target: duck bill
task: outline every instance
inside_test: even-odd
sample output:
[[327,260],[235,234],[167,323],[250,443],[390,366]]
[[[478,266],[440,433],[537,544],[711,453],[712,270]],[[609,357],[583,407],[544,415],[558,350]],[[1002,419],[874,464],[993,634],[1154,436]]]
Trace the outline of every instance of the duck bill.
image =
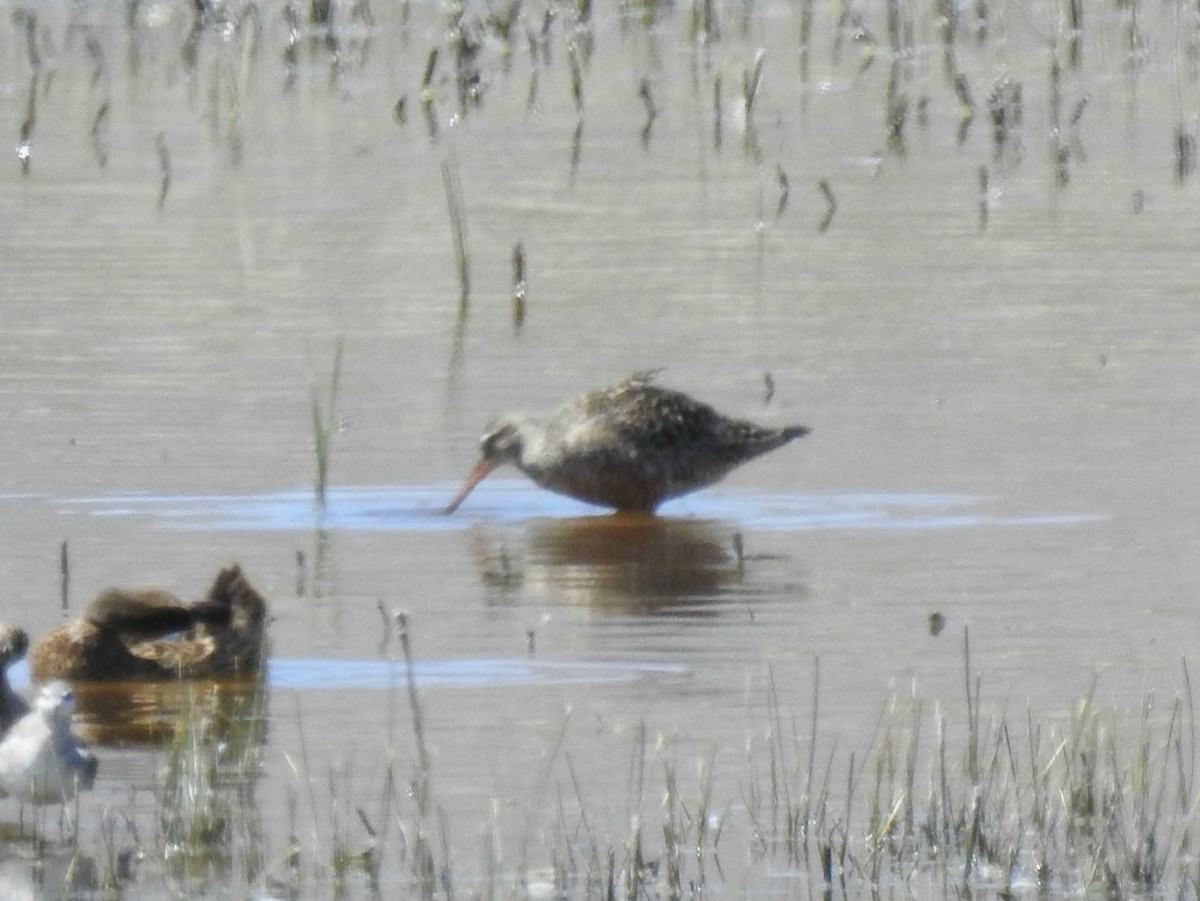
[[471,472],[462,487],[454,498],[443,511],[444,515],[452,514],[460,505],[475,487],[481,481],[496,467],[493,463],[485,459],[480,461]]

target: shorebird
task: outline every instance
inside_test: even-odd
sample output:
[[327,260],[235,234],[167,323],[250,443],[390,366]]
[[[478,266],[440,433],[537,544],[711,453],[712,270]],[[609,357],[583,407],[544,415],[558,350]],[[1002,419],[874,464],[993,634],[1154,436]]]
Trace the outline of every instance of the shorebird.
[[50,632],[35,643],[30,654],[30,673],[35,680],[64,679],[72,681],[133,681],[232,676],[256,671],[260,666],[266,618],[266,603],[235,565],[221,571],[204,599],[187,605],[165,592],[153,589],[110,589],[91,602],[82,619]]
[[15,722],[29,712],[29,704],[13,690],[8,679],[8,668],[24,656],[28,648],[28,635],[23,629],[0,624],[0,736],[4,735]]
[[500,465],[512,463],[541,487],[588,502],[625,511],[651,513],[664,501],[717,482],[736,467],[810,432],[806,426],[767,428],[748,421],[725,417],[713,408],[682,393],[651,384],[658,371],[638,373],[610,387],[578,396],[542,421],[524,416],[505,416],[491,423],[481,440],[482,457],[444,513],[452,513],[483,478]]
[[61,681],[54,681],[43,686],[33,709],[15,723],[0,741],[0,791],[27,803],[44,804],[63,803],[72,799],[81,790],[90,789],[94,782],[98,765],[96,757],[76,739],[71,730],[71,719],[74,709],[74,697],[69,685]]

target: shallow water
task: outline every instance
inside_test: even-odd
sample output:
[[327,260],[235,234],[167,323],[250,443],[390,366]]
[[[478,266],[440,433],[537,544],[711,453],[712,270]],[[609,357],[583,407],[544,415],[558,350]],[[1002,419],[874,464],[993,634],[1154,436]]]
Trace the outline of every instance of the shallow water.
[[[527,8],[511,58],[484,42],[482,105],[458,115],[445,48],[433,84],[435,137],[421,113],[421,79],[430,48],[445,40],[442,12],[429,4],[375,10],[370,27],[339,6],[345,41],[337,68],[323,45],[301,39],[295,69],[288,69],[286,18],[272,4],[258,8],[258,26],[201,28],[191,56],[187,4],[123,6],[0,3],[0,131],[15,145],[36,96],[28,175],[13,156],[0,169],[4,285],[0,316],[0,578],[0,616],[40,634],[106,586],[153,584],[197,598],[220,567],[236,559],[273,605],[264,766],[258,798],[267,841],[284,842],[287,797],[310,774],[347,773],[352,797],[376,798],[381,760],[413,753],[390,612],[406,610],[438,795],[467,881],[487,822],[522,822],[561,730],[596,823],[621,822],[638,729],[673,737],[678,759],[737,758],[766,726],[770,682],[787,714],[807,718],[818,660],[823,734],[841,749],[865,747],[893,687],[961,711],[965,628],[987,702],[1060,720],[1093,684],[1099,702],[1123,709],[1181,689],[1180,661],[1196,649],[1200,310],[1196,180],[1177,177],[1172,138],[1198,102],[1187,31],[1165,6],[1141,7],[1141,52],[1128,56],[1127,21],[1115,8],[1088,17],[1082,66],[1062,70],[1056,131],[1044,37],[1055,31],[1057,5],[994,10],[986,41],[959,40],[956,53],[980,107],[960,143],[960,105],[945,77],[930,5],[916,4],[903,84],[911,100],[901,142],[884,128],[888,59],[883,7],[863,9],[876,50],[818,12],[808,80],[798,67],[796,11],[782,1],[722,10],[722,37],[704,46],[688,36],[688,10],[661,10],[652,26],[596,8],[580,117],[571,101],[567,11],[549,27],[548,58],[528,52],[542,13]],[[660,522],[632,525],[497,472],[451,518],[437,514],[473,463],[482,426],[499,411],[549,409],[576,393],[653,365],[666,383],[768,424],[805,423],[813,434],[734,473],[719,487],[664,505]],[[314,503],[310,387],[327,385],[337,337],[344,345],[327,506]],[[84,803],[84,817],[154,781],[149,751],[101,747],[101,785]],[[459,305],[442,164],[460,175],[472,276],[469,305]],[[1000,146],[981,105],[1002,75],[1023,84],[1023,120]],[[527,318],[513,325],[510,255],[520,241],[527,256]],[[738,93],[759,46],[766,49],[763,81],[748,128]],[[715,795],[737,806],[743,775],[722,769]],[[658,113],[646,140],[640,80],[647,79]],[[69,611],[61,611],[60,548],[67,542]],[[986,228],[980,221],[979,167],[989,169]],[[36,11],[37,78],[24,33]],[[711,114],[716,77],[724,87],[719,131]],[[825,230],[822,179],[837,201]]]

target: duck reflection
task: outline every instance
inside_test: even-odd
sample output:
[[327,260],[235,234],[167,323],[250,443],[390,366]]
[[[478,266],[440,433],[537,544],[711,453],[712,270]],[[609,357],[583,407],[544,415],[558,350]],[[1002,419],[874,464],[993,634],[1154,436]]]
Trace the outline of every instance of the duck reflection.
[[493,588],[497,582],[497,559],[502,561],[500,581],[508,591],[535,591],[541,582],[548,584],[558,600],[621,613],[671,613],[675,615],[715,615],[713,604],[740,587],[742,571],[732,528],[720,522],[670,519],[639,515],[616,514],[605,516],[536,520],[527,524],[527,560],[515,563],[505,546],[479,555],[483,578]]
[[78,734],[93,744],[119,747],[161,745],[180,737],[182,731],[202,723],[207,735],[224,741],[232,737],[255,744],[264,743],[266,736],[266,689],[265,672],[255,676],[224,680],[180,680],[165,682],[96,682],[75,684],[76,710],[74,725]]

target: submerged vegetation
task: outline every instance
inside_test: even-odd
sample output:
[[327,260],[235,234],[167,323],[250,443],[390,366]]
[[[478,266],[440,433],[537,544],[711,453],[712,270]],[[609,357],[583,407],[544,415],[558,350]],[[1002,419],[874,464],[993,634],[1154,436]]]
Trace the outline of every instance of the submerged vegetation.
[[[586,148],[585,122],[599,114],[587,88],[605,39],[638,32],[652,53],[626,60],[634,76],[615,109],[643,115],[636,136],[648,152],[665,137],[660,123],[684,101],[687,115],[707,122],[709,145],[718,153],[731,126],[739,128],[746,157],[768,177],[783,170],[784,152],[766,149],[759,134],[770,114],[806,117],[813,101],[833,93],[879,94],[877,143],[843,148],[846,153],[907,159],[919,147],[918,130],[964,147],[979,134],[979,165],[1007,180],[1033,155],[1048,163],[1056,188],[1065,188],[1089,157],[1082,134],[1095,91],[1123,76],[1131,103],[1137,100],[1138,79],[1160,64],[1149,50],[1160,47],[1174,93],[1172,121],[1153,123],[1175,182],[1188,182],[1195,168],[1195,105],[1200,64],[1200,20],[1188,4],[1107,3],[1086,11],[1079,1],[1034,3],[1016,10],[985,0],[977,2],[845,3],[826,8],[813,2],[748,4],[628,0],[596,15],[592,3],[558,0],[430,3],[428,11],[409,1],[380,7],[369,0],[197,0],[186,8],[130,1],[116,21],[106,20],[106,5],[75,9],[64,24],[53,9],[18,2],[0,37],[12,79],[24,68],[29,81],[10,85],[18,166],[28,179],[55,145],[38,119],[55,114],[55,82],[77,62],[87,77],[88,110],[78,124],[100,169],[114,164],[119,124],[127,114],[117,90],[122,76],[135,83],[157,68],[172,82],[182,73],[193,82],[192,97],[206,97],[204,116],[228,164],[240,169],[258,147],[256,129],[282,99],[320,84],[332,95],[370,74],[390,82],[398,66],[405,81],[372,115],[407,130],[410,93],[418,96],[429,142],[450,145],[441,155],[460,306],[470,291],[465,235],[466,213],[450,129],[471,116],[486,116],[490,99],[510,80],[527,76],[526,113],[537,118],[559,105],[569,129],[571,183]],[[161,212],[178,182],[166,132],[154,131],[140,152],[156,156],[156,184],[148,189]],[[660,50],[670,39],[692,57],[687,97],[669,89]],[[831,223],[832,184],[819,174],[808,185],[813,203],[821,194],[828,203],[821,230]],[[740,82],[740,103],[730,110],[728,84]],[[969,204],[970,184],[963,183],[962,202]]]
[[[483,873],[465,869],[425,834],[430,808],[429,760],[418,753],[407,814],[398,804],[399,832],[418,836],[409,880],[426,897],[481,892],[480,883],[501,894],[549,889],[569,897],[684,896],[725,888],[725,871],[780,872],[772,881],[819,884],[846,894],[927,888],[1011,891],[1034,888],[1045,894],[1193,892],[1200,887],[1194,844],[1196,806],[1194,712],[1185,668],[1186,694],[1171,702],[1166,726],[1156,726],[1154,697],[1133,715],[1100,710],[1090,697],[1082,699],[1065,723],[1043,721],[1031,711],[983,713],[980,683],[967,666],[967,720],[951,723],[937,705],[915,696],[893,696],[882,710],[872,747],[844,750],[823,733],[815,685],[810,731],[796,731],[770,688],[769,719],[748,741],[745,756],[706,753],[687,761],[673,739],[638,728],[631,747],[612,750],[629,755],[628,830],[605,833],[591,816],[586,774],[579,774],[567,749],[568,719],[546,756],[520,837],[488,835]],[[359,858],[374,882],[389,854],[368,828]],[[715,795],[716,774],[723,769],[722,784],[738,783],[737,797]],[[414,736],[421,746],[420,701],[411,693]],[[495,855],[496,847],[519,848],[516,860]]]
[[[687,751],[681,741],[642,722],[608,752],[628,759],[624,785],[593,786],[570,750],[578,728],[566,711],[545,749],[522,814],[502,829],[494,812],[479,811],[480,848],[462,848],[463,825],[446,814],[424,725],[425,707],[413,673],[407,618],[395,616],[401,652],[397,690],[375,694],[381,708],[397,703],[408,708],[407,739],[362,771],[310,757],[300,703],[294,709],[302,744],[287,756],[287,836],[264,829],[256,785],[264,765],[263,692],[254,692],[233,718],[215,721],[201,697],[162,755],[153,830],[141,831],[135,800],[105,809],[100,828],[59,827],[59,839],[46,839],[53,817],[43,816],[5,840],[10,848],[32,842],[42,858],[63,860],[63,888],[80,894],[108,891],[132,897],[169,895],[323,897],[553,897],[582,898],[693,897],[736,890],[739,895],[805,896],[818,887],[828,897],[996,896],[1191,895],[1200,889],[1197,843],[1196,727],[1189,671],[1183,666],[1183,691],[1161,710],[1151,694],[1136,711],[1104,710],[1089,693],[1065,717],[1044,718],[1032,709],[1013,711],[987,702],[964,641],[964,705],[894,691],[881,708],[869,746],[848,748],[827,732],[821,707],[819,661],[814,661],[811,707],[804,715],[782,709],[773,676],[767,680],[763,720],[752,727],[742,752]],[[620,816],[604,816],[614,798],[625,798]],[[379,710],[381,723],[398,712]]]

